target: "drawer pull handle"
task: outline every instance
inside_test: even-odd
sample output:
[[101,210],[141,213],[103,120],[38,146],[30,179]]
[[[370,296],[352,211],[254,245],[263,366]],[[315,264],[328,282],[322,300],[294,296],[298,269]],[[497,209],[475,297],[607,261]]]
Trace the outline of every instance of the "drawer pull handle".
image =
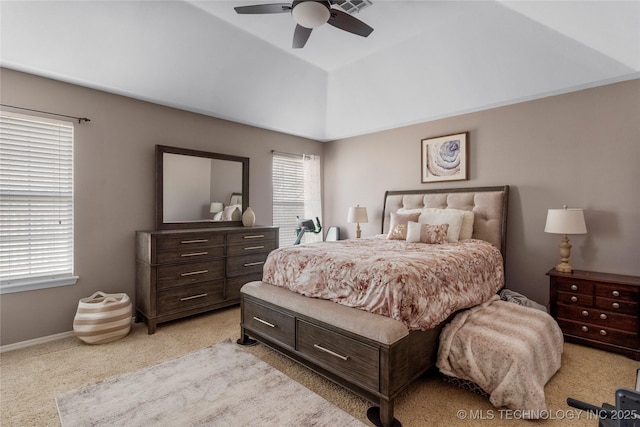
[[200,243],[204,243],[208,242],[208,239],[195,239],[193,240],[187,240],[181,241],[181,244],[185,244]]
[[589,330],[587,326],[582,326],[581,329],[583,332],[588,332]]
[[181,301],[186,301],[199,298],[205,297],[209,294],[206,293],[202,293],[204,294],[200,294],[192,296],[181,298]]
[[589,315],[589,312],[585,310],[581,312],[581,314],[586,317],[590,316]]
[[208,270],[198,270],[200,271],[195,271],[191,272],[181,273],[181,276],[184,277],[188,276],[201,274],[208,273]]
[[606,330],[600,330],[600,335],[604,336],[608,335],[607,334]]
[[573,296],[569,299],[573,302],[577,302],[578,300],[579,299],[575,296]]
[[334,352],[321,346],[317,344],[314,344],[314,347],[320,350],[338,358],[342,359],[342,360],[346,361],[350,358],[348,356],[344,356]]
[[246,235],[248,236],[243,236],[244,239],[255,239],[264,238],[264,235]]
[[258,262],[246,263],[245,262],[244,266],[247,267],[255,266],[264,264],[265,262],[263,261]]
[[615,290],[613,292],[612,290],[612,295],[615,297],[619,297],[620,295],[619,291]]
[[602,313],[601,313],[599,317],[601,318],[599,319],[606,320],[608,318],[606,314]]
[[253,319],[259,322],[272,328],[274,328],[278,325],[273,324],[259,318],[254,316]]
[[574,284],[572,285],[571,285],[570,289],[574,291],[578,290],[578,286]]
[[252,246],[250,247],[246,247],[244,248],[245,252],[247,250],[254,250],[263,249],[266,247],[264,246]]
[[614,302],[613,304],[612,302],[612,307],[616,309],[619,309],[620,308],[620,304],[616,302]]
[[181,254],[181,257],[188,257],[199,256],[206,255],[209,253],[207,252],[195,252],[197,253],[193,253]]

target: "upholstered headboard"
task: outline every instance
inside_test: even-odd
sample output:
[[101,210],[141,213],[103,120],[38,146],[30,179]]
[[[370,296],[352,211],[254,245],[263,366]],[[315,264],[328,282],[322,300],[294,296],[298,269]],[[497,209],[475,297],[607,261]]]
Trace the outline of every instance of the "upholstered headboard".
[[506,252],[507,213],[509,186],[498,186],[494,187],[485,187],[446,189],[403,191],[386,191],[382,219],[382,233],[388,233],[391,212],[396,212],[399,208],[412,209],[427,207],[438,208],[451,208],[474,211],[474,223],[473,238],[488,241],[500,249],[504,260]]

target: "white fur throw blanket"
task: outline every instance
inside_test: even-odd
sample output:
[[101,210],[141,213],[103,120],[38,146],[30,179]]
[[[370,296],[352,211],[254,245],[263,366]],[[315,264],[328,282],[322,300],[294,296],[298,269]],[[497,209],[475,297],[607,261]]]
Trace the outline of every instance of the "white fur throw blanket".
[[487,302],[457,314],[449,324],[445,326],[440,336],[437,366],[443,374],[474,382],[490,395],[490,402],[496,407],[503,407],[525,411],[524,416],[530,418],[538,418],[536,414],[546,410],[544,386],[560,367],[563,347],[563,334],[555,321],[548,313],[500,300],[497,295]]

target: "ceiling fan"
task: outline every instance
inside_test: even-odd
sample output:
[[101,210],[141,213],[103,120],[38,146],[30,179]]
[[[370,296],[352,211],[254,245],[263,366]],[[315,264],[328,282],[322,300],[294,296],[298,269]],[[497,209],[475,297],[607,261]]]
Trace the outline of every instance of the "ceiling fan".
[[335,3],[340,3],[340,1],[332,0],[323,1],[319,0],[294,0],[291,4],[287,3],[282,3],[264,4],[235,7],[235,11],[239,14],[264,14],[285,13],[290,12],[296,24],[292,46],[294,48],[300,48],[304,47],[313,29],[317,28],[326,23],[343,30],[366,38],[374,29],[348,13],[330,6]]

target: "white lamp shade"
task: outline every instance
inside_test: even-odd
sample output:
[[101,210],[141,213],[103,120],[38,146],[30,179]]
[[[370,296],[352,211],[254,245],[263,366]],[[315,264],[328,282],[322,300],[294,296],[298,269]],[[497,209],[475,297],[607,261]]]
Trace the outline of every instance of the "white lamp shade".
[[224,204],[221,202],[212,202],[210,205],[210,213],[215,213],[222,212],[224,209]]
[[362,207],[357,206],[357,207],[349,207],[347,222],[352,223],[367,223],[368,221],[367,211],[366,207]]
[[563,208],[561,209],[550,209],[549,208],[544,231],[548,233],[563,234],[586,234],[587,231],[582,208]]

